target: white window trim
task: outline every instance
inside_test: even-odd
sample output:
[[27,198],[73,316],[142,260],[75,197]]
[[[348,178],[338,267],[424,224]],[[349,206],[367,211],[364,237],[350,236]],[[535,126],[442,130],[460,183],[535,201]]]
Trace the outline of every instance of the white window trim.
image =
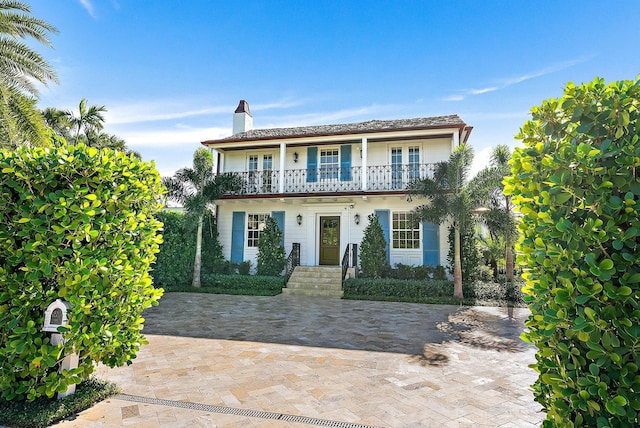
[[[245,244],[247,248],[258,248],[257,244],[259,240],[260,234],[264,228],[260,229],[260,224],[266,224],[267,219],[272,215],[269,213],[247,213],[247,220],[245,226],[246,236],[246,240]],[[250,239],[254,239],[249,236],[249,231],[255,231],[255,229],[249,229],[249,224],[251,216],[264,216],[264,223],[260,223],[258,218],[258,234],[256,240],[256,245],[249,245]]]
[[399,248],[394,247],[395,240],[394,239],[394,231],[398,230],[399,231],[414,231],[417,229],[394,229],[394,214],[405,214],[410,215],[411,211],[401,210],[390,211],[390,249],[397,251],[421,251],[423,246],[423,236],[422,223],[418,221],[418,229],[419,235],[417,239],[418,243],[418,248]]

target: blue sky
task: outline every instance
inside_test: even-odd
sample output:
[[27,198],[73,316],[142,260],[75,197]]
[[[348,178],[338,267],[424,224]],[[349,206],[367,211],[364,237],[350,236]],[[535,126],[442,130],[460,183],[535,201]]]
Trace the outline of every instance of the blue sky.
[[256,128],[312,125],[457,114],[474,128],[469,143],[476,149],[477,169],[484,164],[491,147],[500,144],[517,145],[513,137],[527,118],[530,108],[545,99],[561,96],[566,82],[587,82],[598,76],[608,80],[635,79],[640,72],[640,4],[637,0],[619,1],[574,0],[558,1],[324,1],[90,0],[27,0],[36,16],[58,27],[60,33],[52,37],[54,49],[38,48],[58,71],[60,83],[41,90],[40,107],[75,108],[83,97],[92,105],[105,105],[108,110],[105,130],[121,137],[146,160],[154,159],[161,174],[170,175],[178,168],[191,165],[192,156],[202,140],[224,137],[231,134],[232,113],[241,98],[249,102]]

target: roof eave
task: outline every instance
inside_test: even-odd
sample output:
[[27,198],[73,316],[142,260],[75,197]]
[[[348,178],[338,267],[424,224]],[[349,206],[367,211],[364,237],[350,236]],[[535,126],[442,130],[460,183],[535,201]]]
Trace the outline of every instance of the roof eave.
[[429,126],[407,127],[380,129],[357,132],[348,131],[331,133],[317,133],[301,135],[287,135],[276,137],[269,136],[250,138],[233,138],[233,136],[222,139],[201,141],[201,144],[205,146],[233,143],[259,141],[267,141],[272,140],[277,141],[295,139],[301,139],[336,136],[351,135],[361,135],[385,133],[400,132],[409,132],[413,131],[447,129],[458,129],[461,137],[464,135],[466,130],[469,129],[464,138],[465,143],[469,134],[473,128],[462,122],[457,124],[449,124]]

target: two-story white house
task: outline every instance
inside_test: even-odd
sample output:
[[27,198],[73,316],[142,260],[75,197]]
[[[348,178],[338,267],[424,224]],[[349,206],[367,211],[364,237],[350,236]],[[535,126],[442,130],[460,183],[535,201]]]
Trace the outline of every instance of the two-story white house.
[[288,128],[252,129],[253,120],[247,102],[242,100],[235,111],[233,121],[233,135],[226,138],[204,141],[203,145],[213,149],[218,173],[237,173],[242,177],[245,187],[243,193],[226,195],[217,201],[217,216],[219,237],[226,258],[236,262],[249,260],[256,266],[258,237],[268,215],[275,217],[284,235],[284,250],[288,254],[299,243],[299,261],[301,266],[340,265],[345,254],[349,254],[352,244],[360,244],[370,214],[376,214],[381,222],[387,241],[387,258],[392,266],[398,263],[413,265],[445,265],[448,247],[446,226],[412,222],[410,216],[412,209],[424,202],[414,198],[412,202],[408,202],[405,187],[411,180],[431,174],[434,162],[447,161],[453,148],[466,142],[472,129],[457,115],[396,120],[373,120],[368,122]]

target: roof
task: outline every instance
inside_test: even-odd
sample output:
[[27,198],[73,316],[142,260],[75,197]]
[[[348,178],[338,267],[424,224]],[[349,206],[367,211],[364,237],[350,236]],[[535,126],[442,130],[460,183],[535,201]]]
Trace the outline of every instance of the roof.
[[219,143],[294,138],[337,135],[360,134],[383,132],[450,128],[471,129],[459,116],[455,115],[394,120],[373,120],[365,122],[329,125],[281,128],[254,129],[244,132],[238,133],[222,139],[203,141],[202,144],[206,145]]

